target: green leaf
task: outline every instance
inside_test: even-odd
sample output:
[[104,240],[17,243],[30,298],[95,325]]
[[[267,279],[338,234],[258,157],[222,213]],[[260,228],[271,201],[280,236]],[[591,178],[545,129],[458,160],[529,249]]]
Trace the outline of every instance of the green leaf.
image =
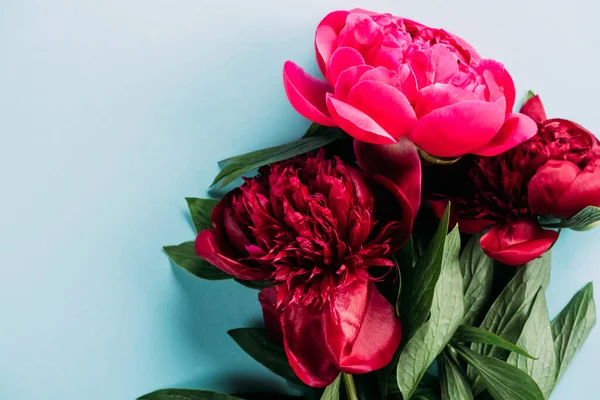
[[557,382],[566,370],[569,364],[588,336],[596,322],[596,314],[595,305],[593,297],[593,284],[590,282],[574,296],[567,305],[552,322],[551,326],[555,349],[558,360],[558,367]]
[[246,280],[234,279],[234,280],[242,285],[247,287],[251,289],[260,290],[273,285],[272,283],[265,281],[250,281]]
[[560,222],[555,223],[542,221],[542,225],[547,228],[569,228],[578,231],[585,231],[593,228],[600,223],[600,207],[588,206],[575,215],[569,218],[560,220]]
[[138,398],[138,400],[243,400],[241,398],[209,391],[184,389],[163,389],[150,393]]
[[554,386],[557,372],[557,362],[548,312],[543,288],[540,288],[528,319],[517,342],[518,345],[524,348],[531,353],[537,356],[537,359],[530,359],[516,353],[512,353],[507,360],[508,363],[519,368],[528,374],[538,385],[547,400],[550,395]]
[[467,325],[472,325],[481,321],[482,314],[490,299],[492,288],[494,265],[493,260],[486,255],[481,248],[480,243],[480,235],[476,235],[471,237],[460,257],[460,265],[463,278],[465,313],[462,324]]
[[270,339],[266,329],[258,328],[241,328],[228,331],[228,333],[244,351],[257,361],[274,373],[288,380],[301,385],[304,385],[295,374],[289,364],[283,348]]
[[526,358],[535,359],[536,358],[520,347],[500,337],[495,334],[483,329],[471,326],[461,325],[457,330],[453,338],[453,342],[464,342],[485,344],[498,347],[515,353],[521,355]]
[[[545,286],[549,280],[551,259],[549,251],[541,257],[532,261],[519,269],[517,273],[500,294],[488,311],[480,327],[485,330],[495,334],[512,343],[516,343],[528,318],[539,288]],[[505,350],[497,346],[479,344],[473,344],[470,348],[479,353],[500,358],[507,355]]]
[[[442,249],[441,272],[434,287],[433,299],[430,310],[422,310],[427,314],[431,313],[429,320],[418,330],[405,346],[400,355],[397,367],[397,382],[404,399],[410,399],[429,366],[441,352],[452,337],[459,325],[464,313],[462,282],[459,265],[460,237],[457,227],[441,242]],[[447,222],[447,218],[440,223],[443,227]]]
[[448,205],[440,222],[436,232],[427,249],[414,268],[408,268],[404,267],[402,271],[404,288],[401,298],[401,302],[404,306],[400,309],[402,312],[401,319],[403,322],[403,336],[409,338],[426,322],[430,312],[433,300],[436,284],[441,273],[444,248],[447,239],[449,218],[450,214],[450,205]]
[[211,214],[214,207],[218,204],[219,200],[212,199],[194,198],[185,198],[195,227],[197,232],[199,232],[203,230],[212,228]]
[[210,280],[219,280],[230,279],[232,277],[209,263],[198,256],[195,251],[194,242],[192,241],[183,243],[177,246],[165,246],[163,249],[174,263],[200,278]]
[[284,395],[277,393],[237,393],[233,395],[245,400],[311,400],[307,397],[301,397]]
[[460,356],[477,372],[491,396],[496,400],[544,400],[544,396],[534,380],[525,373],[516,367],[496,358],[483,356],[462,345],[455,346],[455,348]]
[[438,359],[438,365],[441,382],[441,386],[442,400],[473,400],[473,396],[468,381],[458,365],[444,352]]
[[323,400],[339,400],[340,396],[339,397],[340,390],[341,378],[342,374],[341,374],[328,386],[327,386],[325,390],[320,399]]
[[330,130],[328,135],[317,135],[303,138],[291,143],[260,150],[222,160],[218,164],[228,164],[222,169],[213,182],[211,187],[220,182],[220,187],[224,187],[245,174],[262,166],[285,160],[320,148],[342,137],[343,133],[337,130]]
[[526,95],[524,99],[524,103],[531,99],[531,98],[535,97],[536,94],[533,91],[529,90]]

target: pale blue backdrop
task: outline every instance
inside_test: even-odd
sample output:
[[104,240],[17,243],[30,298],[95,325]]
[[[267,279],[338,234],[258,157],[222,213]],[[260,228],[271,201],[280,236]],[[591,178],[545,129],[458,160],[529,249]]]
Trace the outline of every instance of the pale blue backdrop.
[[[171,386],[234,390],[263,383],[283,390],[287,386],[240,351],[225,333],[228,329],[245,326],[261,316],[255,292],[230,282],[206,283],[172,267],[160,247],[194,238],[186,215],[184,196],[203,196],[222,158],[297,138],[309,124],[288,105],[281,84],[281,66],[289,58],[316,72],[312,43],[315,24],[330,10],[360,6],[396,13],[459,33],[488,56],[505,61],[522,94],[530,88],[542,94],[550,115],[571,118],[599,133],[599,60],[597,10],[589,0],[417,1],[209,0],[0,0],[0,269],[0,398],[4,400],[41,399],[130,399],[154,389]],[[565,232],[556,246],[549,300],[550,314],[555,314],[583,284],[592,279],[600,291],[600,229],[587,234]],[[600,349],[600,328],[596,329],[558,388],[553,399],[591,398],[599,389],[597,368]]]

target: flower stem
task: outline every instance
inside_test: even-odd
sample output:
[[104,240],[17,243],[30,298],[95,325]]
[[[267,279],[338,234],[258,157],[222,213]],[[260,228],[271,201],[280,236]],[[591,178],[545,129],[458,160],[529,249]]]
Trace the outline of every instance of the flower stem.
[[346,390],[348,397],[349,400],[359,400],[358,397],[353,377],[351,374],[342,373],[342,375]]

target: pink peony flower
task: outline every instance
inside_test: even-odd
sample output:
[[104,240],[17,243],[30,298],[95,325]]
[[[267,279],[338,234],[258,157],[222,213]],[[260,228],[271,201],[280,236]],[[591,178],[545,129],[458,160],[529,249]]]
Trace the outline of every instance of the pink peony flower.
[[318,64],[326,82],[312,77],[291,61],[286,62],[283,73],[285,91],[292,106],[306,118],[325,126],[338,126],[358,140],[375,144],[391,144],[406,136],[426,152],[439,157],[455,157],[470,153],[486,156],[493,156],[509,149],[533,136],[536,131],[535,123],[526,115],[511,112],[515,101],[515,88],[511,77],[502,64],[493,60],[481,59],[474,49],[462,39],[443,30],[430,28],[407,19],[357,9],[350,11],[335,11],[326,16],[317,27],[315,41]]

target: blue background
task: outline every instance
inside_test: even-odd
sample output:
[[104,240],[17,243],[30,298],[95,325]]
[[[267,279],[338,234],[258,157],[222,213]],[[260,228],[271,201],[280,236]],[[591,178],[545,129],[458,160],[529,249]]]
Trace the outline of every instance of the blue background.
[[[250,359],[224,334],[228,329],[246,326],[261,316],[255,292],[231,282],[203,282],[171,266],[160,247],[194,238],[183,197],[203,196],[216,171],[218,159],[298,138],[309,124],[289,107],[281,85],[281,67],[289,58],[317,73],[312,44],[315,25],[329,10],[361,6],[360,1],[204,0],[53,0],[0,0],[0,257],[0,399],[130,399],[163,386],[198,387],[227,391],[264,384],[285,390],[286,384]],[[442,26],[468,39],[483,55],[505,61],[522,95],[530,88],[542,94],[550,115],[574,119],[593,131],[600,132],[597,7],[587,0],[419,1],[368,1],[361,2],[372,9],[403,15],[434,26]],[[600,230],[584,233],[564,232],[554,251],[553,272],[548,301],[552,316],[590,279],[600,288]],[[554,399],[587,398],[599,389],[597,369],[600,346],[600,327],[596,329],[555,392]]]

